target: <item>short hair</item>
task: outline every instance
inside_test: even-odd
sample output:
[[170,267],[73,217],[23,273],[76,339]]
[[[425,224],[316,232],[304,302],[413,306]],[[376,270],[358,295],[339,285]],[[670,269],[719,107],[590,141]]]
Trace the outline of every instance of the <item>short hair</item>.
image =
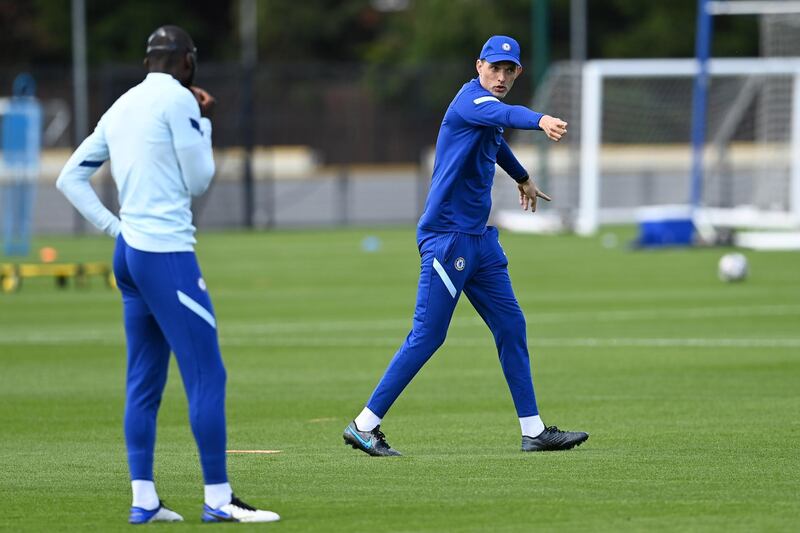
[[151,65],[170,69],[179,66],[182,59],[186,52],[159,50],[147,52],[146,58]]

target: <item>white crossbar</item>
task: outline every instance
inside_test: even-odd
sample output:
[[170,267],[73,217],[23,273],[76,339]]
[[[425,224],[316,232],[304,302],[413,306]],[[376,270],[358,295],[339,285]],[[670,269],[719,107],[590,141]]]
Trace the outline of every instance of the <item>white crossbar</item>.
[[785,14],[800,13],[800,1],[793,1],[789,0],[781,1],[748,1],[740,0],[730,1],[712,1],[707,3],[707,10],[710,15],[754,15]]
[[[669,59],[641,60],[633,59],[631,60],[598,60],[590,61],[585,64],[584,69],[590,66],[601,76],[626,77],[683,77],[696,75],[698,71],[698,62],[694,59]],[[781,57],[779,58],[725,58],[713,59],[709,61],[709,74],[720,76],[732,76],[770,74],[774,75],[781,74],[791,75],[800,72],[800,57]]]

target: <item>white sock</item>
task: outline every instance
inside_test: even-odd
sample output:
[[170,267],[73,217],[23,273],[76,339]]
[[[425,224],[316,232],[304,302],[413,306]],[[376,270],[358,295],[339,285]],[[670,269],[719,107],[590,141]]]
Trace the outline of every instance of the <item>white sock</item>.
[[544,431],[545,427],[539,415],[534,416],[524,417],[519,418],[520,423],[523,436],[536,437]]
[[232,490],[230,485],[227,481],[226,483],[212,484],[206,484],[204,487],[204,498],[207,505],[213,509],[219,508],[231,502],[232,496]]
[[365,407],[359,415],[355,419],[355,424],[358,430],[363,431],[371,431],[381,423],[381,418],[374,414],[369,408]]
[[159,499],[155,487],[154,482],[150,480],[131,480],[132,492],[132,506],[148,510],[156,509],[159,505]]

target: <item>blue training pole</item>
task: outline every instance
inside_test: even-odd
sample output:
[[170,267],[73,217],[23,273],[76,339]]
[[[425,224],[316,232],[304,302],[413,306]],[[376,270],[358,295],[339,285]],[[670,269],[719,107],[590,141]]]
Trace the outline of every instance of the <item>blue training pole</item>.
[[691,189],[690,204],[695,208],[700,206],[702,199],[703,177],[704,173],[703,162],[703,151],[705,143],[708,89],[709,81],[708,67],[712,34],[712,19],[708,9],[708,0],[698,0],[698,8],[696,42],[696,57],[698,64],[698,72],[695,78],[693,94],[692,125],[691,135],[692,149]]

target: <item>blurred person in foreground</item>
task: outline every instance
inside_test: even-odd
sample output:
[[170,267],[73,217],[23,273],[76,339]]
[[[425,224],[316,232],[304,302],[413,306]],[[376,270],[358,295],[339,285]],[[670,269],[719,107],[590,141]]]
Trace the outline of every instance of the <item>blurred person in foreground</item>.
[[519,45],[513,38],[495,35],[486,42],[476,63],[478,77],[464,84],[447,109],[438,134],[431,187],[424,211],[418,224],[417,241],[421,259],[421,270],[412,330],[392,360],[363,410],[344,430],[344,442],[373,456],[400,456],[388,443],[379,425],[389,409],[417,373],[444,341],[456,303],[463,292],[493,333],[501,364],[521,425],[523,451],[546,451],[571,449],[588,439],[588,433],[563,431],[554,426],[546,427],[540,418],[533,387],[527,343],[525,318],[513,292],[507,268],[508,262],[499,242],[497,229],[486,225],[491,207],[491,191],[496,163],[517,182],[521,208],[535,211],[538,198],[550,201],[549,197],[539,189],[513,154],[503,137],[504,128],[542,130],[552,141],[559,141],[568,129],[565,121],[521,107],[501,103],[522,71]]
[[[195,241],[190,198],[205,193],[215,172],[211,138],[211,114],[216,101],[204,90],[193,86],[196,69],[196,48],[190,36],[178,26],[162,26],[152,33],[147,42],[145,65],[149,73],[143,81],[120,97],[100,119],[95,130],[73,153],[58,178],[57,186],[75,207],[98,228],[115,238],[114,271],[122,295],[127,346],[126,404],[124,426],[133,497],[129,520],[132,524],[183,520],[182,516],[163,505],[154,485],[153,464],[157,415],[167,377],[170,353],[174,351],[188,399],[190,424],[197,444],[205,484],[202,517],[203,522],[266,522],[280,520],[276,513],[256,509],[234,496],[227,477],[225,399],[226,373],[220,353],[213,307],[194,252]],[[107,160],[111,160],[111,171],[119,192],[120,214],[119,219],[101,203],[89,182],[91,176]]]

